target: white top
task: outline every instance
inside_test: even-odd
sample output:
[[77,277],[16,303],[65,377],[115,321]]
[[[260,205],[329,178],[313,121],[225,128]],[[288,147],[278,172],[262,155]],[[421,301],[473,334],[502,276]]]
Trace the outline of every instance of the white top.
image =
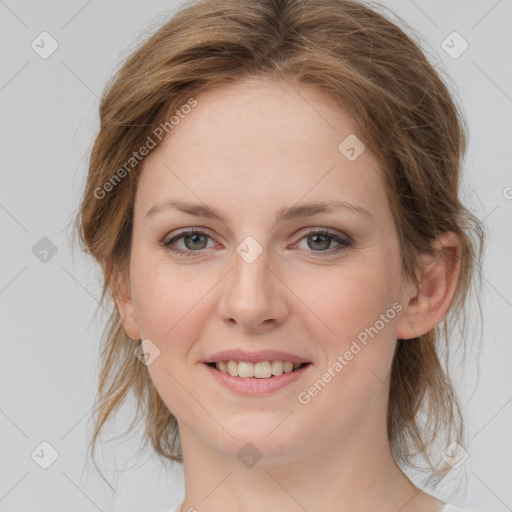
[[[470,512],[469,510],[465,510],[459,509],[454,506],[450,504],[445,503],[443,507],[438,511],[441,512]],[[178,505],[174,508],[170,509],[165,512],[180,512],[180,509],[181,505]]]

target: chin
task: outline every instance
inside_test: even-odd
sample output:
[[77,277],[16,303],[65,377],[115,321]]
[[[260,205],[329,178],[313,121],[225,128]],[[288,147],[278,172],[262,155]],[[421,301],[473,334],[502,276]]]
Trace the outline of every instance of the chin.
[[229,421],[223,423],[223,427],[230,433],[232,437],[219,427],[215,429],[216,436],[211,438],[212,430],[204,433],[208,438],[207,442],[218,452],[222,452],[241,461],[246,456],[252,456],[259,459],[258,464],[273,464],[292,459],[295,452],[304,444],[305,432],[301,435],[295,428],[296,424],[292,414],[286,418],[291,410],[284,414],[280,412],[253,412],[232,416]]

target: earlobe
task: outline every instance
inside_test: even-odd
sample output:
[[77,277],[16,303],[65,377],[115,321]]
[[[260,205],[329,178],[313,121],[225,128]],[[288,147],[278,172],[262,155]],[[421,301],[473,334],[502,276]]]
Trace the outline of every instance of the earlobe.
[[135,340],[142,339],[136,318],[136,314],[128,278],[123,272],[116,268],[113,273],[113,296],[122,321],[123,327],[128,338]]
[[410,293],[405,310],[402,313],[397,330],[397,339],[411,339],[426,334],[439,324],[448,311],[454,297],[458,282],[460,269],[460,242],[458,236],[452,232],[445,232],[440,235],[435,242],[433,255],[422,255],[420,261],[419,286],[415,293]]

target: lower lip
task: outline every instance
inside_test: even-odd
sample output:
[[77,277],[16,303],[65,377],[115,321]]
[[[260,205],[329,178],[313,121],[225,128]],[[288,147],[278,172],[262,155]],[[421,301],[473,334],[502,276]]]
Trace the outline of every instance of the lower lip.
[[310,363],[290,373],[284,373],[278,376],[274,376],[270,378],[249,378],[235,377],[223,372],[203,363],[206,368],[217,381],[233,392],[245,395],[259,395],[268,394],[291,384],[301,378],[311,365]]

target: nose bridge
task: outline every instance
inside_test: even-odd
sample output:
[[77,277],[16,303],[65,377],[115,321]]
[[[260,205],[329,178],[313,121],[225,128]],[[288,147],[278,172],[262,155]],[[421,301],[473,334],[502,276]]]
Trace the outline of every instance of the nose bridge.
[[226,320],[238,323],[243,328],[253,330],[263,325],[281,323],[286,315],[286,303],[284,295],[285,291],[279,280],[275,275],[275,270],[270,268],[271,260],[269,250],[263,247],[252,237],[247,237],[236,247],[236,252],[233,256],[233,267],[230,278],[223,290],[224,295],[221,301],[220,314]]

